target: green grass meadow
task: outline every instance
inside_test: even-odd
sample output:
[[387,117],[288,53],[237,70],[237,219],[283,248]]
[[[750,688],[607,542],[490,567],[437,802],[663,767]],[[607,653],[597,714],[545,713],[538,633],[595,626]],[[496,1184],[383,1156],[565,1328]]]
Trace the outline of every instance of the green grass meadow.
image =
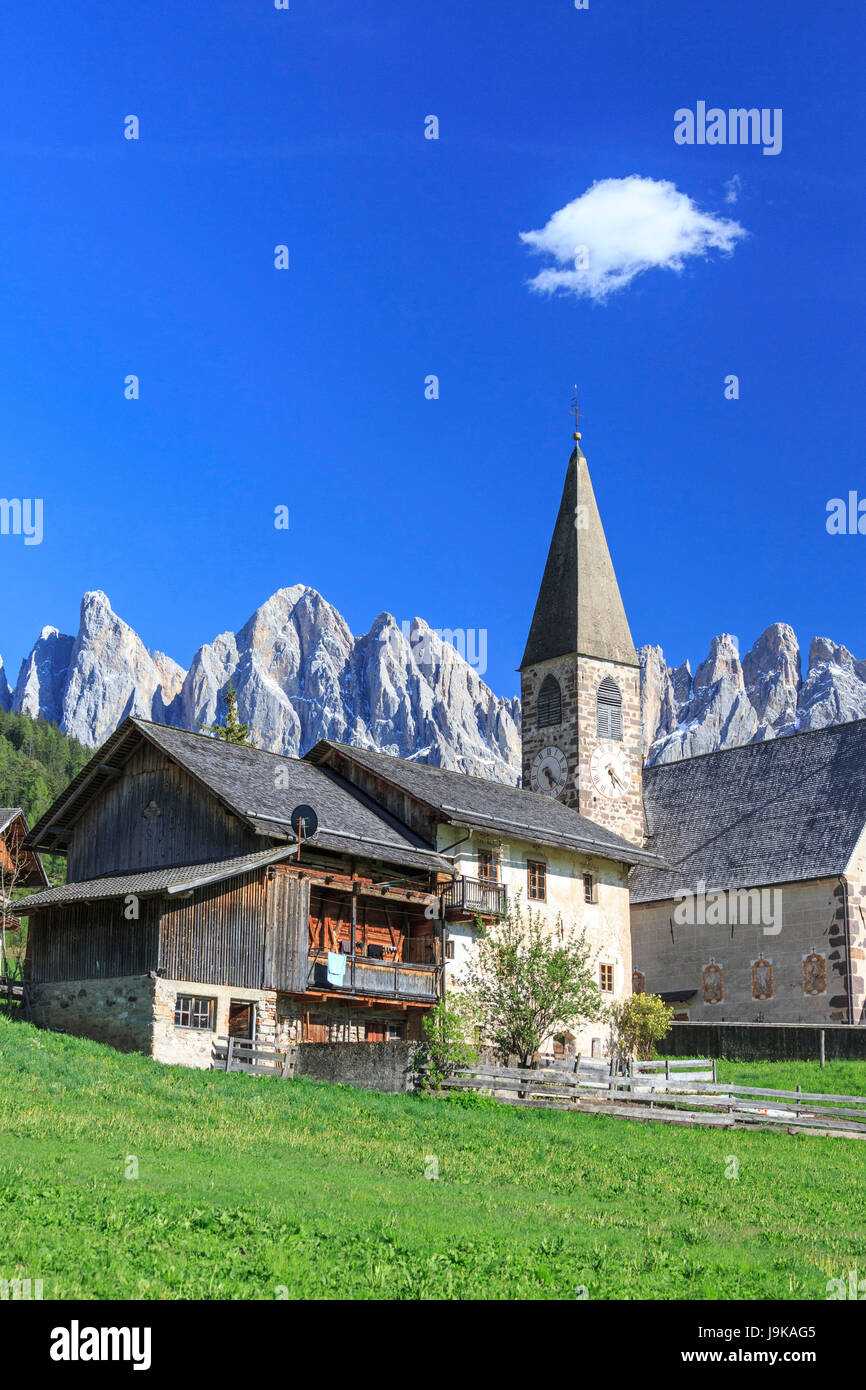
[[[866,1142],[761,1132],[719,1132],[500,1106],[491,1100],[390,1096],[321,1084],[167,1067],[90,1042],[42,1031],[0,1015],[0,1278],[43,1278],[45,1298],[65,1299],[573,1299],[582,1287],[589,1299],[825,1299],[827,1280],[866,1266]],[[730,1065],[721,1073],[760,1084],[862,1094],[866,1091],[866,1063]]]

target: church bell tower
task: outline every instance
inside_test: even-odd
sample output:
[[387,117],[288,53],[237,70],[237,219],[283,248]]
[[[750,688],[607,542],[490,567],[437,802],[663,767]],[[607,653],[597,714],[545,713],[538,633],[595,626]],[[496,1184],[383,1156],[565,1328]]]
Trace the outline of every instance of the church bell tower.
[[641,846],[644,838],[639,666],[580,441],[578,428],[526,648],[521,663],[523,786],[552,796],[600,825]]

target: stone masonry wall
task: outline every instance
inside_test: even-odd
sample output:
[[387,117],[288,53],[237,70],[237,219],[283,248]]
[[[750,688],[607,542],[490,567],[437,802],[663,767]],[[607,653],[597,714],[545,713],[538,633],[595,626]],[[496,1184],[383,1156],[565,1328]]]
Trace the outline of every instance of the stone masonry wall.
[[121,1051],[151,1052],[155,980],[147,975],[41,984],[31,986],[32,1017],[36,1024],[111,1045]]
[[[560,801],[635,844],[643,845],[644,825],[642,790],[642,743],[639,684],[639,669],[586,657],[568,656],[547,661],[524,671],[521,676],[523,720],[522,729],[522,786],[531,789],[531,766],[534,758],[543,747],[553,744],[563,752],[568,764],[568,777]],[[617,800],[608,800],[598,792],[591,777],[590,764],[592,753],[599,743],[596,715],[597,690],[603,678],[609,675],[616,681],[622,695],[623,735],[622,748],[628,759],[631,775],[630,790]],[[553,674],[561,686],[562,716],[561,725],[538,728],[536,710],[539,688],[548,674]]]
[[[256,1038],[264,1044],[274,1044],[277,1040],[277,992],[184,981],[167,980],[160,978],[155,983],[152,1042],[152,1055],[159,1061],[208,1069],[211,1065],[215,1040],[228,1034],[229,1003],[233,1001],[254,1003],[256,1008]],[[187,995],[215,1000],[214,1027],[207,1030],[179,1027],[174,1023],[177,995]]]
[[296,1074],[334,1083],[393,1093],[402,1093],[412,1089],[412,1060],[417,1044],[409,1042],[365,1043],[305,1043],[298,1047],[296,1054]]

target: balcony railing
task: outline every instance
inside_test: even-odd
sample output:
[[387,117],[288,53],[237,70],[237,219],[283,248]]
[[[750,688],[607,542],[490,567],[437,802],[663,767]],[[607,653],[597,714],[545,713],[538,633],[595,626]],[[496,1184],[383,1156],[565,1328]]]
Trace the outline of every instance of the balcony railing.
[[508,896],[506,886],[490,880],[463,877],[454,881],[445,888],[443,898],[445,910],[456,910],[467,916],[504,916],[507,911]]
[[438,964],[424,964],[399,961],[379,961],[366,956],[345,955],[341,958],[346,962],[341,985],[328,979],[327,952],[320,951],[309,955],[308,988],[352,996],[356,995],[430,1002],[434,1003],[439,999],[442,966]]

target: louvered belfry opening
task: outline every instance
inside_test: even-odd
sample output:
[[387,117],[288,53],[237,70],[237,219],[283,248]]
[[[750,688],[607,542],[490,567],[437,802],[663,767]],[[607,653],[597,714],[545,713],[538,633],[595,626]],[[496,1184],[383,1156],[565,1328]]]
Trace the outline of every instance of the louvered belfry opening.
[[600,738],[619,741],[623,740],[622,696],[618,686],[611,676],[607,676],[601,681],[597,695],[597,733]]
[[549,674],[542,683],[537,700],[537,723],[539,728],[554,726],[562,723],[562,704],[561,689],[558,681],[553,675]]

